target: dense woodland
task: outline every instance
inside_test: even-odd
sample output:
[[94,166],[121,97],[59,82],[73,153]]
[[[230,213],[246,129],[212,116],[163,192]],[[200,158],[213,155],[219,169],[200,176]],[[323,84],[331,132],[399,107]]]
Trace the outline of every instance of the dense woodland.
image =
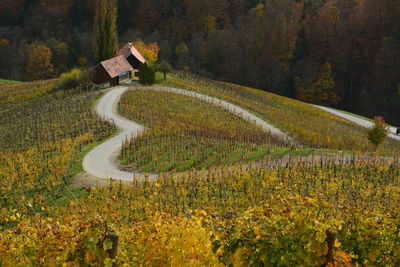
[[[118,27],[120,44],[140,38],[147,42],[158,42],[160,49],[160,59],[169,61],[176,69],[190,71],[201,75],[254,87],[311,102],[335,106],[369,116],[383,114],[390,123],[400,123],[400,0],[211,0],[118,0]],[[89,67],[95,65],[93,24],[96,0],[1,0],[0,5],[0,78],[28,80],[54,77],[76,66]]]

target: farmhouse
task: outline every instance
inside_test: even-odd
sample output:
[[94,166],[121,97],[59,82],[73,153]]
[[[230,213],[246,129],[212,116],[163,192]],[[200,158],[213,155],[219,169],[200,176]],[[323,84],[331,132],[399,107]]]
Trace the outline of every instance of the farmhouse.
[[126,58],[122,55],[116,57],[103,61],[96,66],[94,70],[93,82],[96,84],[103,84],[108,83],[112,86],[118,85],[121,81],[127,78],[130,78],[130,72],[134,69],[129,63]]
[[119,50],[118,55],[123,55],[128,61],[134,69],[138,69],[139,67],[140,63],[144,63],[147,61],[133,45],[132,43],[127,43]]
[[118,53],[119,55],[123,55],[134,69],[131,73],[131,76],[132,80],[138,80],[138,69],[140,64],[142,63],[146,63],[146,59],[140,53],[133,45],[132,43],[127,43],[120,49]]
[[108,84],[108,83],[112,86],[118,85],[122,81],[128,79],[134,80],[138,80],[138,69],[140,64],[147,61],[133,45],[132,43],[126,43],[118,52],[118,56],[101,62],[94,68],[93,73],[93,82],[96,84]]

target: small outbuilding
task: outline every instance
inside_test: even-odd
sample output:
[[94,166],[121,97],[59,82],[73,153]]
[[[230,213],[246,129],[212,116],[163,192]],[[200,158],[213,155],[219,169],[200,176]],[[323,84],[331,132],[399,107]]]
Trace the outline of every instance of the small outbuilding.
[[96,66],[93,71],[94,72],[93,77],[93,82],[96,84],[104,84],[108,83],[112,86],[117,86],[123,79],[130,78],[133,68],[124,55],[121,55],[116,57],[103,61]]

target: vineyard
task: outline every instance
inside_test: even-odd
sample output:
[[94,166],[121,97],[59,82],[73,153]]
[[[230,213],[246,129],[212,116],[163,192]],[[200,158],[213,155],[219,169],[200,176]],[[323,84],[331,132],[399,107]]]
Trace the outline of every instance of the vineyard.
[[[247,87],[215,81],[185,73],[175,73],[165,84],[169,86],[198,92],[231,102],[248,110],[259,116],[306,146],[320,148],[327,148],[365,152],[373,150],[367,139],[367,130],[357,125],[335,116],[321,111],[303,102]],[[389,138],[386,143],[380,148],[381,153],[394,154],[398,154],[400,150],[400,143]]]
[[[366,130],[300,102],[248,88],[176,73],[166,84],[220,98],[250,110],[296,138],[305,148],[294,147],[292,143],[284,141],[224,109],[198,99],[172,93],[149,90],[145,87],[134,86],[121,98],[118,110],[122,116],[147,126],[145,131],[137,137],[125,141],[119,157],[124,169],[161,173],[158,178],[134,178],[128,184],[110,180],[107,187],[72,188],[70,173],[77,155],[87,144],[102,140],[117,132],[114,126],[95,115],[92,107],[102,93],[80,89],[58,90],[58,80],[0,85],[0,267],[13,266],[372,266],[400,266],[400,160],[394,153],[399,151],[399,145],[390,139],[374,154],[366,141]],[[331,153],[313,153],[321,148],[329,148]],[[68,201],[61,200],[66,193]]]
[[[361,157],[339,158],[316,158],[312,161],[283,161],[261,166],[211,169],[208,173],[188,172],[176,177],[164,175],[152,183],[149,179],[134,181],[130,186],[112,182],[109,188],[92,188],[86,197],[71,201],[66,208],[50,208],[48,217],[37,214],[32,218],[24,216],[16,219],[20,224],[16,228],[5,231],[0,240],[0,259],[6,267],[14,263],[32,265],[38,262],[43,262],[51,266],[63,263],[87,265],[112,264],[139,266],[143,264],[154,266],[165,265],[216,266],[233,264],[237,266],[259,265],[276,266],[321,266],[326,262],[329,249],[326,239],[329,233],[335,233],[336,240],[331,248],[333,259],[338,266],[398,266],[400,258],[399,213],[400,194],[399,165],[398,159],[378,158],[365,160]],[[108,252],[112,247],[112,242],[108,235],[114,231],[119,233],[119,254],[115,259],[111,259]]]
[[0,201],[1,208],[0,215],[0,222],[9,211],[15,209],[25,212],[31,209],[40,209],[40,205],[46,202],[49,195],[53,198],[59,191],[63,190],[66,183],[66,174],[69,168],[71,159],[77,150],[87,143],[105,138],[115,130],[113,125],[101,120],[92,113],[91,106],[98,94],[93,92],[70,91],[66,92],[53,90],[57,87],[57,80],[19,84],[0,87],[0,190],[1,194]]
[[258,160],[267,155],[272,151],[278,150],[290,144],[271,134],[263,131],[260,127],[245,121],[237,116],[214,105],[200,100],[172,93],[152,91],[141,88],[141,90],[128,91],[121,99],[118,112],[123,116],[146,125],[149,129],[139,136],[127,141],[122,150],[120,158],[125,165],[142,172],[150,172],[183,171],[193,168],[207,168],[217,165],[231,165],[239,161]]

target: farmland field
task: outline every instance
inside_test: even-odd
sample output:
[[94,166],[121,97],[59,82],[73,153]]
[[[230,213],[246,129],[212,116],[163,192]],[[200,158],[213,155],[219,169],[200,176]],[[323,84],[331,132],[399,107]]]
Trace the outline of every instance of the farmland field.
[[[167,174],[152,182],[148,179],[135,181],[131,186],[112,182],[108,188],[93,188],[85,198],[70,201],[67,207],[49,208],[49,216],[36,214],[35,218],[14,216],[20,228],[5,231],[0,238],[0,248],[10,253],[0,254],[0,260],[5,264],[18,262],[33,263],[43,260],[51,266],[65,262],[97,265],[112,262],[104,252],[111,245],[106,233],[116,230],[120,236],[120,253],[115,261],[120,264],[128,263],[156,265],[162,263],[173,266],[190,262],[192,266],[210,265],[214,266],[234,264],[245,266],[261,262],[271,265],[321,266],[325,262],[328,249],[326,238],[329,231],[335,232],[338,239],[334,244],[333,250],[334,262],[340,266],[353,264],[357,266],[395,266],[399,264],[400,239],[398,235],[399,228],[400,188],[398,159],[376,158],[367,160],[355,157],[344,160],[339,157],[331,160],[320,158],[312,162],[277,162],[272,166],[237,167],[233,169],[216,168],[207,173],[189,172],[173,177]],[[31,237],[28,242],[24,238],[28,233]]]
[[133,168],[145,172],[183,171],[193,168],[206,168],[217,165],[231,165],[239,161],[258,160],[272,152],[290,146],[289,142],[283,141],[277,136],[264,132],[260,127],[246,121],[231,113],[213,105],[200,100],[172,93],[143,90],[134,90],[125,94],[120,101],[119,110],[120,114],[127,118],[142,123],[150,128],[145,133],[128,141],[122,149],[121,160]]
[[[111,179],[107,187],[72,188],[70,173],[75,156],[86,144],[101,140],[115,133],[116,128],[93,113],[92,106],[101,93],[77,88],[64,91],[57,89],[58,80],[0,86],[0,266],[185,266],[400,266],[400,250],[400,162],[395,153],[399,145],[390,140],[379,150],[372,152],[365,138],[366,130],[299,102],[248,88],[225,84],[192,76],[186,77],[180,75],[165,83],[176,87],[194,90],[233,102],[268,120],[302,142],[304,148],[296,148],[227,111],[205,102],[185,96],[135,86],[122,97],[118,108],[120,115],[147,126],[146,131],[136,138],[126,140],[119,158],[126,169],[148,172],[162,172],[159,178],[136,178],[126,185]],[[116,234],[119,236],[117,256],[111,254]],[[278,124],[278,111],[287,116]],[[332,153],[317,153],[321,147]],[[290,152],[290,157],[280,158]],[[261,161],[255,165],[249,161]]]
[[0,86],[0,188],[1,194],[0,203],[1,207],[0,222],[10,208],[17,208],[21,211],[27,211],[28,203],[35,210],[42,203],[46,203],[48,196],[54,197],[58,191],[63,190],[67,182],[66,175],[73,155],[83,145],[93,141],[102,139],[111,134],[114,130],[113,126],[97,117],[91,110],[91,104],[99,94],[95,92],[69,91],[70,92],[56,91],[57,80]]
[[[318,109],[300,101],[280,96],[263,91],[243,86],[220,82],[185,73],[175,73],[169,80],[163,83],[169,86],[198,92],[219,98],[235,104],[248,110],[261,117],[306,146],[310,147],[327,148],[365,152],[373,150],[367,139],[367,129],[325,112],[322,112]],[[380,148],[380,151],[389,154],[395,154],[400,152],[400,143],[389,138],[384,145]]]
[[400,267],[400,0],[0,0],[0,155],[0,267],[354,267]]

